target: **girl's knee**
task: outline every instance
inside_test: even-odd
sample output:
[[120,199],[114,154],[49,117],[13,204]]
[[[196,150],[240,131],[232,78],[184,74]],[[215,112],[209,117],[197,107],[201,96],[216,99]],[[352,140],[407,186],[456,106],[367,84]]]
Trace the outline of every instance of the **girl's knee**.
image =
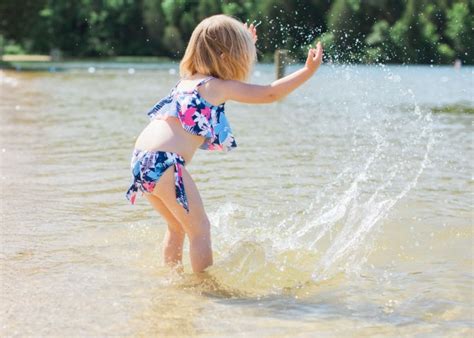
[[210,235],[210,227],[211,227],[209,219],[206,216],[205,218],[198,220],[192,221],[188,223],[186,228],[186,232],[190,239],[199,238],[208,238]]

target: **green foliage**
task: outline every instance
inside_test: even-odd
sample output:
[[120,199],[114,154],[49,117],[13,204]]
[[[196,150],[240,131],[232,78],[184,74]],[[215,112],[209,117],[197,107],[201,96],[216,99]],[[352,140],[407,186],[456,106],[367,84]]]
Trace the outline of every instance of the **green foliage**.
[[198,21],[202,20],[208,16],[221,13],[221,2],[218,0],[201,0],[200,2],[199,0],[198,11]]
[[165,47],[166,49],[171,51],[175,51],[176,55],[171,55],[175,57],[177,56],[184,51],[184,43],[180,32],[178,28],[174,26],[168,26],[165,28],[164,37],[163,41],[164,40]]
[[472,12],[472,1],[470,4],[463,2],[454,3],[447,13],[446,36],[450,39],[454,51],[457,57],[464,60],[469,63],[474,63],[473,45],[474,43],[474,33],[473,29],[474,25],[474,18]]
[[448,63],[452,61],[455,57],[456,53],[450,46],[444,43],[442,43],[437,46],[437,51],[439,54],[440,62],[443,63]]
[[308,47],[320,39],[325,47],[326,58],[339,62],[451,63],[457,58],[468,64],[474,64],[473,0],[306,0],[78,0],[74,1],[54,0],[0,0],[0,53],[49,53],[53,49],[60,49],[66,57],[132,55],[181,57],[194,28],[203,18],[222,12],[244,21],[259,23],[257,48],[260,59],[270,60],[275,49],[283,48],[288,50],[291,58],[304,61]]
[[164,0],[162,3],[162,7],[167,23],[171,26],[177,26],[180,14],[182,13],[185,5],[186,5],[186,1],[184,0]]
[[14,43],[7,43],[3,48],[4,53],[7,54],[11,55],[14,54],[25,54],[25,50],[19,45]]
[[146,29],[146,33],[149,37],[149,46],[152,53],[160,53],[164,48],[162,38],[166,24],[165,17],[162,9],[162,5],[161,1],[151,0],[143,0],[143,22]]
[[368,63],[381,62],[386,62],[392,59],[391,51],[393,50],[393,46],[390,42],[390,24],[386,20],[382,20],[375,23],[372,27],[370,34],[366,36],[365,42],[367,46],[364,53],[363,60]]

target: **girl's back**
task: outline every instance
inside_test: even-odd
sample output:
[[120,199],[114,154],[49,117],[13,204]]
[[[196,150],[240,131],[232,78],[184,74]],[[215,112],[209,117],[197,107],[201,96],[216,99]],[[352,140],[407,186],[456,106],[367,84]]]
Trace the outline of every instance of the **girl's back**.
[[[138,137],[135,144],[135,148],[150,151],[155,151],[159,150],[173,152],[181,154],[188,164],[196,150],[204,142],[205,137],[193,134],[186,131],[177,117],[171,116],[164,118],[158,118],[152,119],[148,125],[141,133]],[[214,81],[210,81],[196,89],[196,87],[204,78],[203,76],[190,79],[182,79],[176,87],[177,92],[192,92],[195,88],[203,98],[210,103],[214,103],[217,98],[213,94]]]

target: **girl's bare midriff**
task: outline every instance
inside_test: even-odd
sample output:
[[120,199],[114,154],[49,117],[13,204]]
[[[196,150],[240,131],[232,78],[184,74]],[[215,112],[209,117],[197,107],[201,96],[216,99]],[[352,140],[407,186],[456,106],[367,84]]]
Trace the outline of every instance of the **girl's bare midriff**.
[[202,136],[192,134],[186,131],[182,126],[180,121],[175,117],[168,117],[165,119],[153,119],[138,137],[135,144],[135,149],[150,151],[165,151],[177,153],[183,157],[187,164],[190,162],[197,148],[204,142],[205,138]]

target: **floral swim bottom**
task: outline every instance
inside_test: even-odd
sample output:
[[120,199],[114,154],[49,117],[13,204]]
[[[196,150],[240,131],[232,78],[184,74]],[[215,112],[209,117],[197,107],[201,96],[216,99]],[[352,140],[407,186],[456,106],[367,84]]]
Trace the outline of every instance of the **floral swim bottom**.
[[131,161],[131,166],[133,178],[133,182],[126,193],[126,197],[134,205],[138,191],[152,193],[156,184],[161,176],[169,167],[174,166],[174,173],[176,197],[177,202],[189,213],[189,208],[187,199],[184,188],[182,172],[182,168],[185,164],[184,159],[179,155],[173,152],[157,151],[145,151],[134,149]]

